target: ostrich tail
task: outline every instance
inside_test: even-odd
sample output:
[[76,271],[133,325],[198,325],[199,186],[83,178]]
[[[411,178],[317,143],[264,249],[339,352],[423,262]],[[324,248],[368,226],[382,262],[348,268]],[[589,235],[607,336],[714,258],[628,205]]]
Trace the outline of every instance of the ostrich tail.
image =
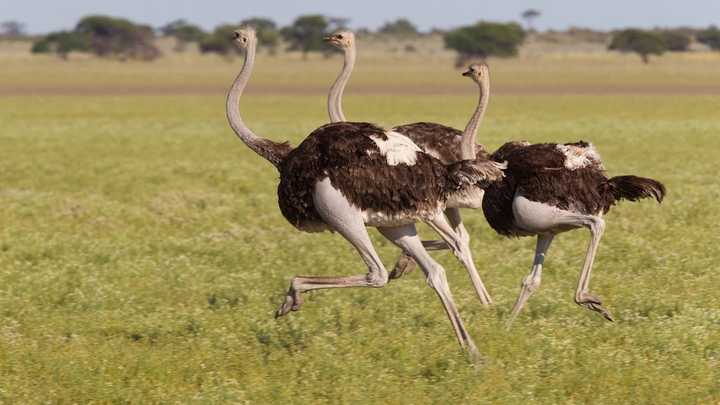
[[660,204],[666,193],[666,189],[663,184],[655,180],[631,175],[619,176],[613,177],[608,180],[608,191],[613,197],[616,202],[622,199],[633,201],[645,198],[655,198]]
[[501,163],[490,160],[464,160],[453,164],[448,167],[449,179],[452,185],[456,190],[461,189],[467,186],[478,185],[482,187],[490,183],[496,182],[504,177],[504,170],[507,166],[506,162]]

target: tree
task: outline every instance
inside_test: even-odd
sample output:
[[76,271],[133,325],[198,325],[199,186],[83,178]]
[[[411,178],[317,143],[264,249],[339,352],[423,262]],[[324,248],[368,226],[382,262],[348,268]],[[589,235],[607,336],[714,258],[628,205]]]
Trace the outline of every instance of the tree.
[[456,66],[464,65],[469,59],[476,58],[485,58],[489,56],[496,56],[505,57],[517,55],[518,48],[525,38],[525,33],[521,27],[515,23],[501,23],[479,22],[474,25],[461,27],[446,33],[444,37],[445,46],[458,52],[458,57],[456,61]]
[[236,24],[224,24],[216,27],[212,33],[205,36],[199,43],[199,48],[202,53],[217,53],[229,57],[239,54],[241,51],[239,47],[235,46],[232,41],[234,31],[242,26],[251,26],[256,30],[259,46],[269,49],[272,54],[278,46],[280,35],[275,24],[272,20],[265,18],[248,18]]
[[534,31],[533,22],[535,19],[541,15],[541,11],[534,9],[529,9],[524,11],[521,15],[522,18],[526,20],[527,26],[527,30],[530,31]]
[[699,31],[696,37],[699,42],[704,44],[714,50],[720,50],[720,30],[715,26],[711,26],[704,30]]
[[387,22],[377,31],[383,34],[400,37],[410,37],[418,35],[418,31],[416,26],[406,18],[400,18],[392,22]]
[[0,24],[0,37],[15,39],[19,38],[25,35],[25,25],[17,21],[5,21]]
[[675,52],[681,52],[688,51],[691,40],[690,36],[678,31],[673,30],[671,31],[661,31],[660,35],[664,43],[667,50]]
[[135,24],[126,19],[95,15],[82,18],[72,31],[65,31],[53,32],[38,40],[33,45],[32,52],[36,53],[53,52],[64,58],[72,51],[90,52],[101,57],[117,57],[121,59],[134,59],[151,60],[159,56],[161,52],[153,45],[154,33],[152,28],[146,25]]
[[160,54],[159,50],[153,45],[154,33],[151,26],[135,24],[126,19],[99,15],[95,15],[82,18],[76,26],[74,32],[85,37],[89,44],[90,51],[98,56],[105,57],[115,56],[124,59],[132,59],[151,60],[157,58]]
[[322,37],[329,32],[330,24],[324,15],[305,15],[297,18],[291,26],[285,27],[281,30],[281,34],[288,43],[288,50],[295,51],[301,51],[303,54],[303,58],[307,58],[308,53],[314,51],[324,51],[327,49]]
[[191,24],[182,19],[178,19],[167,24],[159,29],[164,36],[174,37],[176,41],[175,51],[181,52],[185,50],[187,43],[196,42],[200,42],[205,37],[206,33],[199,26]]
[[69,53],[74,51],[85,52],[89,51],[89,42],[87,37],[71,31],[59,31],[47,35],[34,43],[31,49],[31,53],[56,53],[61,59],[67,59]]
[[251,26],[256,30],[259,46],[269,49],[271,53],[274,53],[279,43],[280,37],[280,33],[275,22],[271,19],[259,17],[253,17],[241,21],[240,26]]
[[206,33],[199,26],[189,23],[181,18],[177,20],[173,21],[160,28],[161,33],[166,36],[171,36],[176,38],[185,42],[197,42],[201,40]]
[[230,24],[227,24],[216,27],[212,34],[206,35],[199,43],[199,48],[202,53],[217,53],[225,56],[230,57],[239,53],[240,49],[232,44],[232,40],[233,36],[233,32],[237,29],[238,25]]
[[610,43],[607,49],[623,52],[633,52],[639,54],[644,63],[648,63],[650,55],[662,55],[667,49],[666,45],[661,35],[657,33],[644,31],[636,29],[626,29],[614,34]]

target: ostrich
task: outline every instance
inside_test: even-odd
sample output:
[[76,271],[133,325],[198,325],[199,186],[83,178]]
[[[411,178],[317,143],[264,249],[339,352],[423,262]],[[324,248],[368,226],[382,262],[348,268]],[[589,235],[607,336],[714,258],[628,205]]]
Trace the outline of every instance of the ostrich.
[[[605,226],[602,216],[617,202],[623,199],[633,201],[645,198],[654,198],[661,203],[666,193],[664,185],[656,180],[629,175],[606,178],[600,155],[592,144],[581,141],[568,144],[512,142],[506,143],[489,157],[493,160],[506,163],[505,178],[492,184],[477,196],[474,207],[481,205],[486,218],[493,229],[500,234],[508,237],[537,236],[537,241],[531,273],[522,280],[520,293],[513,307],[509,323],[513,322],[532,294],[539,288],[544,258],[555,235],[577,228],[587,228],[592,235],[573,300],[579,305],[600,313],[606,320],[613,321],[612,316],[599,299],[589,292],[590,273]],[[411,139],[426,152],[444,161],[451,160],[466,139],[457,136],[458,130],[432,123],[415,123],[392,128]],[[340,32],[328,40],[349,55],[339,81],[342,86],[347,82],[355,53],[354,38]],[[488,73],[486,64],[474,64],[463,74],[481,83],[481,105],[487,105],[489,93]],[[456,208],[448,208],[445,212],[456,232],[468,238]],[[404,255],[396,266],[396,278],[414,267],[413,259]],[[335,89],[336,99],[331,96],[333,111],[330,116],[343,117],[339,97],[343,89]],[[447,246],[441,241],[422,241],[425,246],[441,249]],[[483,114],[476,114],[468,125],[478,126]]]
[[[237,44],[245,50],[245,61],[229,92],[226,106],[229,123],[236,134],[248,147],[273,164],[279,171],[278,201],[283,216],[300,231],[315,232],[328,230],[340,233],[358,252],[368,268],[367,274],[339,277],[295,276],[275,316],[282,316],[293,310],[298,310],[303,302],[302,293],[319,289],[357,287],[382,287],[388,282],[388,274],[370,240],[365,226],[376,227],[382,235],[409,254],[425,273],[428,283],[439,297],[450,320],[460,345],[475,357],[479,352],[464,326],[450,292],[444,270],[425,250],[416,232],[415,221],[424,221],[442,231],[441,236],[453,233],[441,213],[446,201],[453,196],[500,178],[503,174],[495,162],[463,161],[447,165],[424,153],[406,137],[368,123],[330,123],[317,128],[296,148],[259,137],[246,126],[239,113],[239,101],[252,71],[257,40],[254,29],[244,28],[234,32]],[[467,133],[468,140],[465,144],[473,145],[474,133]],[[465,154],[473,152],[471,147]]]
[[[465,150],[474,150],[468,155],[462,155],[463,132],[440,124],[422,122],[395,127],[393,131],[401,133],[411,139],[426,153],[440,160],[446,165],[463,160],[473,160],[486,161],[489,157],[481,145],[465,145]],[[462,222],[459,208],[481,208],[483,189],[475,186],[459,198],[452,198],[448,200],[445,213],[453,231],[450,237],[454,236],[452,245],[450,247],[467,271],[477,295],[483,305],[492,305],[492,300],[475,266],[469,245],[469,235]],[[354,33],[345,29],[325,37],[325,41],[342,50],[344,55],[344,62],[342,70],[331,87],[328,96],[328,111],[331,122],[346,122],[342,107],[342,94],[353,70],[356,58],[356,45]],[[480,101],[465,132],[475,132],[487,106],[487,96],[490,78],[486,75],[480,83]],[[403,254],[391,273],[389,278],[398,278],[415,266],[410,256]],[[445,241],[423,241],[425,249],[434,250],[449,248]]]

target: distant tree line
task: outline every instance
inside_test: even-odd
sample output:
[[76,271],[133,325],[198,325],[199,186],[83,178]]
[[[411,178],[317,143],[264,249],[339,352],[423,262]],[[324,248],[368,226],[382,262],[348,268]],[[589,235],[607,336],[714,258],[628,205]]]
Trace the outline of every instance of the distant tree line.
[[[135,23],[123,18],[95,15],[82,18],[72,30],[52,32],[36,40],[32,48],[33,53],[54,53],[65,59],[72,51],[85,52],[108,58],[151,60],[161,55],[155,44],[156,35],[175,38],[175,51],[182,52],[193,42],[202,53],[214,53],[230,57],[240,52],[230,39],[237,26],[250,25],[256,28],[260,47],[274,54],[283,43],[289,51],[300,51],[305,58],[311,52],[327,53],[337,51],[324,43],[323,36],[347,26],[347,19],[314,14],[299,16],[288,26],[280,27],[271,19],[258,17],[246,19],[234,24],[222,24],[208,33],[199,26],[182,19],[173,21],[155,30],[151,26]],[[534,35],[555,35],[555,31],[539,34],[533,30],[533,20],[542,15],[539,10],[530,9],[519,15],[527,21],[528,32],[515,22],[502,23],[482,21],[447,31],[433,30],[431,34],[442,35],[446,47],[457,52],[456,64],[462,65],[473,59],[482,59],[492,56],[505,57],[516,56],[529,31]],[[720,30],[715,26],[700,30],[689,29],[651,30],[628,29],[611,33],[608,49],[623,52],[635,52],[647,63],[651,55],[660,55],[666,52],[680,52],[688,50],[693,39],[716,50],[720,49]],[[374,33],[366,29],[355,30],[361,35],[370,34],[405,39],[422,35],[416,26],[408,19],[401,18],[385,23]],[[24,25],[14,21],[0,22],[0,37],[11,38],[24,36]],[[607,33],[573,27],[567,34],[581,38],[591,38],[595,41],[606,41]]]
[[649,63],[650,56],[655,55],[659,56],[667,52],[684,52],[689,50],[693,35],[694,35],[697,41],[706,45],[713,50],[720,50],[720,30],[716,27],[712,26],[706,29],[700,30],[683,29],[657,30],[624,29],[613,33],[607,49],[622,52],[632,52],[638,54],[644,63]]
[[160,52],[153,43],[154,32],[151,26],[133,23],[127,19],[96,15],[85,17],[80,20],[73,30],[53,32],[45,36],[34,43],[32,49],[32,53],[48,53],[53,52],[65,59],[69,53],[74,51],[89,52],[101,57],[112,57],[122,59],[129,59],[152,60],[159,56]]

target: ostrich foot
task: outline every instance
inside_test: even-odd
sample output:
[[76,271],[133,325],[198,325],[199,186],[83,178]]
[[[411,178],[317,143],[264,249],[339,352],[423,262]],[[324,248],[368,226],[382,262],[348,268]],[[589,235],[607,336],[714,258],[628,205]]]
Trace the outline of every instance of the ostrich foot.
[[283,302],[276,312],[275,315],[275,319],[285,315],[291,311],[298,311],[303,304],[303,300],[300,293],[298,292],[291,286],[286,295]]
[[582,293],[576,296],[575,302],[579,305],[583,306],[588,309],[599,313],[607,320],[613,322],[614,320],[612,316],[608,310],[602,306],[602,303],[600,299],[588,293]]
[[405,275],[410,273],[416,266],[416,262],[408,254],[402,253],[398,260],[393,269],[389,274],[389,279],[397,279]]

